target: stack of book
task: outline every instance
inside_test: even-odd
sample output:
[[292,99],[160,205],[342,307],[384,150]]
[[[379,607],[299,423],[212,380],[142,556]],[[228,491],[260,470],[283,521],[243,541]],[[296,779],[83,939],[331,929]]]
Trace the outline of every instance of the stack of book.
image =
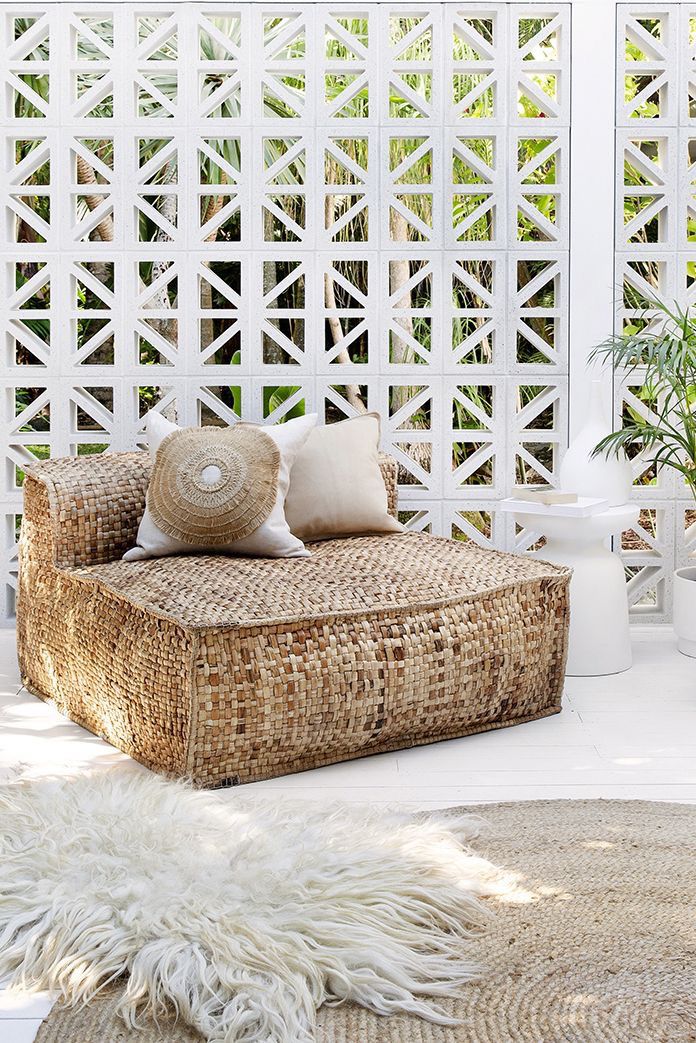
[[553,516],[587,517],[600,513],[608,508],[607,499],[579,496],[574,493],[552,489],[532,490],[518,486],[511,497],[502,501],[500,506],[503,511],[518,513],[543,513]]

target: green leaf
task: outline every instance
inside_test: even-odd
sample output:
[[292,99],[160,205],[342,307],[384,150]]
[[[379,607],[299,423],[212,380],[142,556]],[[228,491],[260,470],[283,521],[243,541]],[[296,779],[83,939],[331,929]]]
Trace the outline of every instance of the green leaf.
[[[294,393],[298,391],[299,387],[284,386],[264,387],[264,416],[268,417],[284,403],[290,399]],[[278,423],[282,423],[295,418],[305,415],[305,401],[301,399],[292,407],[279,419]]]
[[620,381],[632,386],[634,395],[648,411],[647,416],[628,404],[625,409],[623,426],[603,439],[594,450],[594,455],[633,454],[640,452],[657,473],[664,467],[671,468],[683,477],[691,490],[696,496],[696,318],[691,311],[653,298],[646,303],[640,322],[628,327],[623,335],[612,337],[595,348],[590,358],[609,364]]

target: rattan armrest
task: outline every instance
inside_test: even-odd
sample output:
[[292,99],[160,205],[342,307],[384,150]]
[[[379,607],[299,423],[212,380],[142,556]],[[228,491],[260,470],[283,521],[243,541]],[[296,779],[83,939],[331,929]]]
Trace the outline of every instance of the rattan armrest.
[[388,511],[393,517],[398,517],[398,465],[396,460],[391,456],[383,452],[379,454],[379,464],[384,482],[387,490],[388,502]]
[[76,458],[59,458],[34,465],[27,472],[24,490],[26,524],[22,531],[22,540],[41,541],[54,565],[64,568],[106,563],[117,559],[135,543],[138,525],[143,514],[150,467],[149,455],[144,452],[118,453]]

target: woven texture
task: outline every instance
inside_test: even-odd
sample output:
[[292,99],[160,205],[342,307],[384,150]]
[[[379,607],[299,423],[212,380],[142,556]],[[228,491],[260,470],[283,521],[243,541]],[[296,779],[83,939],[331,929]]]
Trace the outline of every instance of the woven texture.
[[[146,496],[152,465],[147,452],[96,455],[89,457],[66,457],[38,463],[27,469],[25,500],[34,495],[34,481],[45,487],[50,515],[46,537],[50,544],[48,552],[53,563],[60,568],[105,563],[119,559],[136,544],[138,527],[145,509]],[[393,457],[381,453],[380,466],[387,490],[389,512],[397,515],[397,464]]]
[[[491,824],[491,834],[475,845],[487,857],[520,875],[518,902],[495,903],[495,917],[488,932],[475,943],[488,972],[481,982],[465,986],[463,998],[447,1004],[448,1010],[463,1023],[456,1028],[433,1026],[407,1017],[379,1018],[353,1006],[321,1010],[316,1043],[629,1043],[692,1043],[696,1036],[696,968],[693,911],[696,901],[696,811],[692,806],[620,801],[556,801],[493,805],[478,809]],[[115,1014],[117,988],[88,1007],[69,1012],[56,1007],[39,1031],[36,1043],[200,1043],[200,1036],[174,1024],[148,1025],[137,1035],[126,1030]]]
[[276,444],[261,428],[240,425],[226,428],[189,428],[174,432],[163,441],[158,450],[146,497],[151,517],[160,530],[176,540],[196,546],[224,547],[251,534],[267,519],[276,501],[280,452]]
[[[568,571],[534,559],[501,554],[422,534],[365,537],[314,544],[311,559],[286,560],[183,557],[128,563],[115,560],[126,528],[110,517],[125,504],[131,514],[139,480],[146,484],[147,470],[138,456],[133,461],[134,479],[122,457],[101,460],[99,495],[89,463],[55,461],[36,469],[26,480],[24,525],[21,539],[18,635],[23,680],[39,697],[52,699],[61,712],[155,770],[189,775],[205,785],[237,784],[351,758],[517,723],[560,711],[567,640]],[[106,513],[101,528],[94,520],[100,509]]]

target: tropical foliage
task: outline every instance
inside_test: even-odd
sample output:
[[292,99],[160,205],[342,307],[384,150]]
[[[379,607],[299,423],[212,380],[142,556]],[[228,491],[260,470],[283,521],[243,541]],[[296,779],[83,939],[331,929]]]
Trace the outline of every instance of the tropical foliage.
[[611,338],[596,348],[593,354],[594,359],[610,363],[625,382],[637,384],[641,409],[627,407],[624,414],[622,427],[605,437],[596,448],[595,454],[607,454],[627,452],[630,457],[639,453],[653,465],[655,476],[664,467],[674,470],[685,483],[692,495],[696,498],[696,314],[675,304],[672,308],[656,299],[651,302],[651,320],[654,325],[655,313],[662,319],[660,325],[651,332],[628,333]]

